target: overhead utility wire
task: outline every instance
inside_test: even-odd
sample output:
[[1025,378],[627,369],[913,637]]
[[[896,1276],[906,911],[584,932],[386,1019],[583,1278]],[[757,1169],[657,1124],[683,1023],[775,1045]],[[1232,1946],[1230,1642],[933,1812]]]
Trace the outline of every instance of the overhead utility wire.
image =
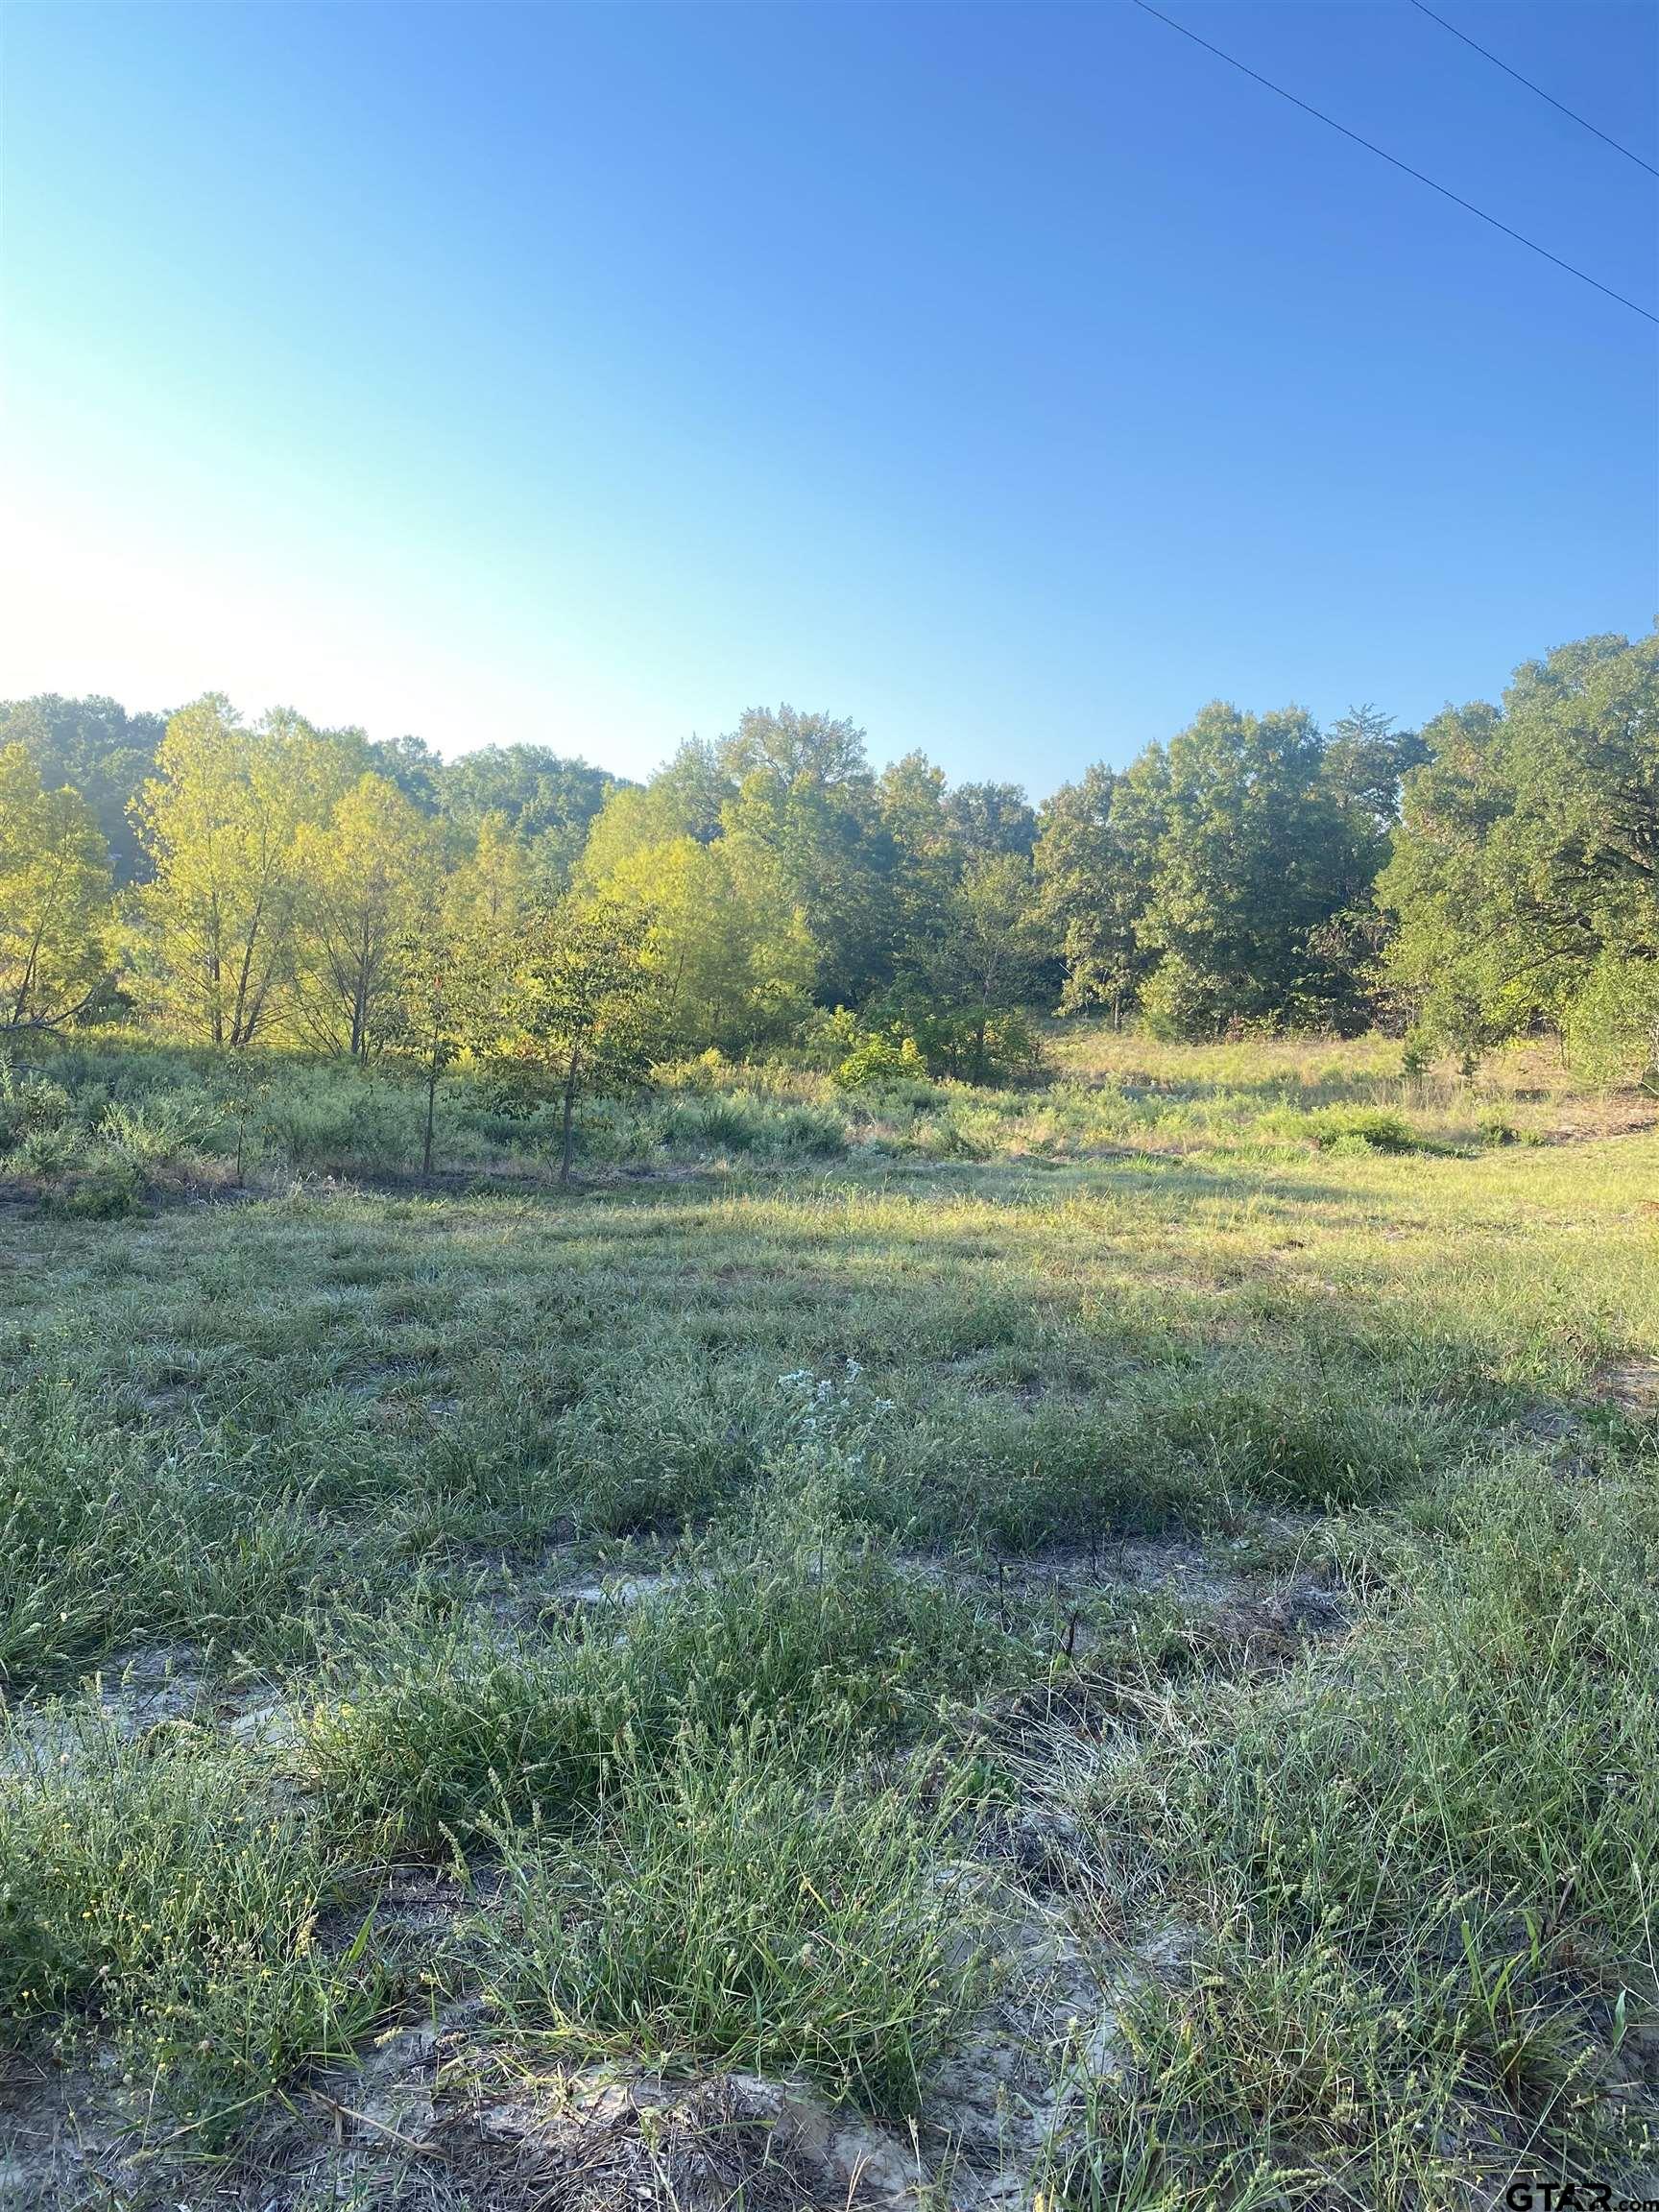
[[1490,214],[1248,66],[1145,0],[1133,0],[1133,4],[1286,101],[1553,264],[1657,326],[1659,317]]
[[1659,178],[1659,169],[1557,99],[1425,4],[1425,0],[1411,0],[1411,4],[1445,30],[1597,137],[1655,178]]

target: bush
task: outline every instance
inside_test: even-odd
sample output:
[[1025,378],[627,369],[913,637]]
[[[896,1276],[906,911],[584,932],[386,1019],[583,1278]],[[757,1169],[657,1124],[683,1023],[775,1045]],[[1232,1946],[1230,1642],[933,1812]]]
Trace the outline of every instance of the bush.
[[1651,958],[1625,958],[1604,952],[1565,1012],[1562,1026],[1573,1066],[1587,1080],[1604,1085],[1633,1081],[1649,1090],[1659,1089],[1659,974]]
[[840,1089],[853,1090],[892,1082],[917,1079],[929,1071],[914,1038],[907,1034],[872,1034],[863,1037],[835,1068],[832,1079]]
[[212,1139],[214,1117],[199,1104],[180,1098],[163,1096],[139,1107],[112,1100],[105,1109],[98,1125],[99,1142],[141,1174],[173,1165],[185,1156],[204,1150]]
[[1333,1106],[1317,1109],[1308,1117],[1308,1129],[1315,1145],[1321,1149],[1351,1151],[1365,1150],[1391,1153],[1408,1153],[1425,1149],[1424,1141],[1402,1113],[1386,1108],[1355,1106]]
[[1224,1016],[1216,1001],[1214,981],[1199,973],[1178,954],[1166,953],[1141,990],[1142,1020],[1148,1033],[1161,1040],[1196,1043],[1216,1038],[1221,1031]]
[[1041,1067],[1042,1055],[1038,1034],[1030,1016],[1021,1008],[1005,1008],[980,1015],[932,1013],[923,1007],[907,1015],[906,1025],[930,1075],[984,1085],[1032,1076]]
[[0,1151],[12,1146],[33,1134],[63,1130],[73,1118],[73,1100],[66,1087],[36,1072],[16,1073],[4,1056],[0,1054]]
[[675,1152],[745,1154],[766,1159],[844,1151],[849,1138],[842,1118],[829,1106],[779,1101],[747,1090],[722,1094],[704,1094],[683,1091],[671,1095],[661,1110],[661,1141]]
[[82,1155],[84,1147],[81,1134],[73,1127],[48,1122],[29,1126],[12,1150],[9,1163],[14,1172],[44,1182],[54,1181],[67,1174]]
[[119,1156],[92,1160],[84,1173],[77,1175],[67,1188],[48,1193],[42,1201],[44,1211],[68,1218],[110,1220],[131,1218],[142,1213],[149,1188],[146,1178],[132,1159]]
[[421,1104],[414,1088],[402,1080],[366,1073],[355,1067],[301,1064],[285,1070],[258,1109],[257,1123],[261,1139],[297,1167],[390,1169],[419,1161],[421,1145]]

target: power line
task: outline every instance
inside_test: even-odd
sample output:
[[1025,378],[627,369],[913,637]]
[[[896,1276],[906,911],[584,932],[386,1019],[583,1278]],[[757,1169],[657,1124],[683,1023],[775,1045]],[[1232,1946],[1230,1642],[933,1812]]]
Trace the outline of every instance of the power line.
[[1133,4],[1286,101],[1553,264],[1649,322],[1659,325],[1659,317],[1520,232],[1263,76],[1150,4],[1150,0],[1133,0]]
[[1586,130],[1652,176],[1659,178],[1659,169],[1574,110],[1471,37],[1456,26],[1419,0],[1411,0],[1411,4],[1449,33]]

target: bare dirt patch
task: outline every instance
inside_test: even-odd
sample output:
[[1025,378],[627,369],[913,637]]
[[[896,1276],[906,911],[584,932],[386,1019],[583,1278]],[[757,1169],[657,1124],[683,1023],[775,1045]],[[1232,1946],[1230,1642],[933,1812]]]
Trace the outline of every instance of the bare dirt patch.
[[1591,1379],[1588,1394],[1635,1420],[1651,1419],[1659,1410],[1659,1360],[1638,1357],[1603,1365]]

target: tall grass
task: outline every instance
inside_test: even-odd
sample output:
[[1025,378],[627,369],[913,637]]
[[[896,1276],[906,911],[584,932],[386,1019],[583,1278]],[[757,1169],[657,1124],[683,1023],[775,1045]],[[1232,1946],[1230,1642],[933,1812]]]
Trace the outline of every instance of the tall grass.
[[1191,1914],[1197,1954],[1190,1977],[1142,1976],[1127,2009],[1125,2063],[1088,2077],[1049,2175],[1058,2201],[1087,2207],[1189,2207],[1220,2200],[1323,2206],[1342,2195],[1388,2207],[1465,2201],[1516,2172],[1583,2179],[1633,2174],[1649,2146],[1650,2111],[1620,2051],[1627,2030],[1654,2016],[1659,1799],[1659,1514],[1647,1467],[1603,1484],[1570,1485],[1550,1468],[1520,1461],[1469,1471],[1426,1512],[1438,1527],[1392,1603],[1372,1611],[1337,1664],[1312,1657],[1287,1675],[1172,1710],[1168,1733],[1095,1809],[1102,1851],[1121,1865],[1152,1846],[1162,1911]]
[[[67,2060],[93,2125],[220,2145],[317,2061],[345,2062],[398,1996],[448,1999],[474,2043],[506,2036],[521,2060],[796,2072],[927,2131],[958,2074],[940,2064],[981,2001],[1000,1911],[1054,1939],[1067,1987],[1007,1990],[973,2031],[1005,2034],[1011,2106],[1043,2108],[1042,2038],[1079,2011],[1037,2189],[1061,2206],[1482,2212],[1509,2173],[1620,2175],[1639,2163],[1652,2023],[1659,1551],[1647,1389],[1659,1347],[1659,1276],[1645,1211],[1655,1140],[1529,1147],[1481,1134],[1593,1134],[1585,1105],[1523,1059],[1472,1086],[1407,1079],[1388,1040],[1185,1049],[1067,1031],[1050,1084],[1003,1093],[916,1080],[842,1094],[804,1065],[665,1070],[654,1094],[593,1104],[583,1189],[542,1191],[546,1132],[460,1070],[439,1101],[447,1155],[478,1188],[412,1186],[418,1118],[391,1072],[285,1062],[232,1097],[206,1058],[72,1043],[0,1088],[0,2009],[9,2038]],[[445,1863],[472,1886],[464,1930],[369,1914],[396,1862]],[[117,1680],[130,1659],[204,1683],[188,1722],[161,1721]],[[53,1696],[98,1665],[108,1720]]]
[[267,1661],[304,1647],[310,1636],[304,1616],[323,1602],[328,1586],[356,1581],[339,1534],[310,1508],[302,1488],[276,1479],[257,1444],[225,1427],[155,1448],[136,1432],[110,1427],[94,1395],[40,1373],[0,1406],[0,1687],[46,1680],[139,1639],[188,1638],[205,1660],[237,1649]]
[[[1475,1083],[1405,1075],[1400,1046],[1384,1040],[1272,1042],[1199,1049],[1115,1036],[1092,1025],[1050,1024],[1048,1079],[1005,1090],[907,1077],[847,1094],[826,1074],[784,1061],[745,1067],[715,1059],[662,1066],[643,1094],[589,1102],[577,1137],[589,1173],[692,1165],[790,1170],[852,1154],[926,1162],[1087,1158],[1118,1149],[1287,1155],[1334,1143],[1390,1151],[1469,1148],[1541,1133],[1568,1094],[1567,1077],[1535,1050],[1500,1055]],[[39,1040],[0,1066],[0,1161],[11,1172],[50,1186],[64,1184],[84,1214],[132,1212],[150,1182],[228,1178],[233,1164],[266,1179],[284,1173],[413,1177],[421,1160],[425,1097],[420,1080],[396,1067],[277,1053],[248,1064],[150,1038],[91,1032],[82,1038]],[[545,1176],[559,1147],[557,1107],[505,1110],[486,1071],[463,1066],[439,1085],[440,1161],[450,1169],[517,1177]]]
[[102,2028],[113,2036],[132,2101],[142,2110],[161,2109],[202,2149],[212,2149],[258,2104],[306,2067],[346,2058],[383,2010],[390,1987],[366,1940],[325,1941],[325,1916],[345,1906],[366,1931],[373,1893],[329,1851],[304,1818],[279,1806],[245,1755],[188,1732],[127,1742],[96,1712],[62,1713],[0,1729],[0,2036],[17,2037],[40,2021]]
[[873,1789],[856,1774],[857,1740],[828,1738],[812,1765],[799,1765],[799,1746],[761,1719],[716,1736],[686,1728],[660,1759],[622,1758],[612,1771],[589,1833],[573,1847],[548,1852],[534,1830],[497,1832],[507,1870],[506,1895],[462,1929],[462,1948],[478,1971],[486,2003],[517,2032],[568,2052],[611,2051],[652,2064],[729,2066],[773,2075],[804,2074],[884,2115],[915,2112],[930,2071],[987,1986],[987,1963],[961,1875],[950,1872],[948,1852],[961,1805],[949,1795],[925,1802],[913,1785]]
[[298,1714],[300,1770],[347,1831],[373,1830],[402,1846],[429,1847],[474,1834],[482,1821],[530,1819],[568,1825],[596,1806],[614,1769],[666,1755],[687,1728],[706,1742],[761,1719],[780,1743],[802,1748],[835,1739],[892,1740],[926,1720],[941,1696],[966,1695],[1013,1671],[1024,1654],[1018,1641],[969,1599],[902,1570],[818,1484],[799,1492],[781,1485],[733,1530],[687,1547],[661,1586],[625,1605],[594,1603],[537,1633],[395,1619],[373,1631]]

